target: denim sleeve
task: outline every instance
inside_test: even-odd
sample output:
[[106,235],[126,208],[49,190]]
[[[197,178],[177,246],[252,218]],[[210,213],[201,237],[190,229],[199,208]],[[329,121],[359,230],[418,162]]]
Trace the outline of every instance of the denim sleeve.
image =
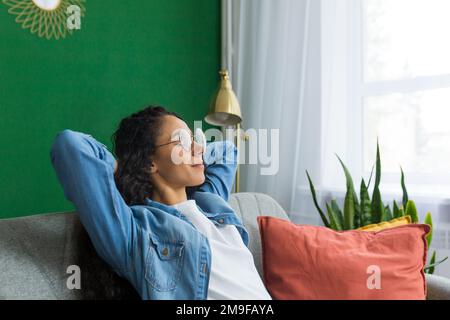
[[133,223],[131,208],[127,206],[115,185],[114,174],[115,159],[105,146],[97,141],[91,136],[83,133],[70,130],[64,130],[57,134],[50,152],[51,161],[64,192],[65,197],[73,203],[84,227],[89,235],[98,254],[117,272],[123,276],[127,272]]
[[203,191],[217,194],[227,201],[228,201],[234,181],[237,167],[237,148],[231,141],[225,140],[223,141],[212,142],[207,145],[204,155],[205,171],[205,182],[200,186],[195,188],[198,191]]

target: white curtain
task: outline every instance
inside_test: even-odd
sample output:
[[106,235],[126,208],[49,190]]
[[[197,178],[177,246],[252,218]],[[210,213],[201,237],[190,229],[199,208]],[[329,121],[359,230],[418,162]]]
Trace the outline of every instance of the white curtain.
[[[304,168],[308,167],[313,172],[317,173],[319,169],[317,161],[320,157],[318,148],[320,141],[320,1],[300,0],[232,0],[232,50],[231,74],[233,86],[240,102],[243,114],[243,129],[268,129],[270,138],[270,129],[279,129],[279,166],[278,173],[274,175],[261,175],[261,169],[265,165],[241,165],[241,192],[247,191],[267,193],[276,199],[290,213],[299,179],[305,179]],[[277,149],[270,146],[269,153]]]

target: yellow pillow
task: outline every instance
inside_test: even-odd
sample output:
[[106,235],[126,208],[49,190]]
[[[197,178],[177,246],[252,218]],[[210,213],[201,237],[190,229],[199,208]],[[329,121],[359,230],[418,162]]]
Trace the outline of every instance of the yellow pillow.
[[361,227],[356,230],[369,231],[380,231],[386,229],[409,224],[412,222],[411,217],[410,215],[406,215],[392,220],[390,221],[383,222],[376,224],[372,224],[362,227]]

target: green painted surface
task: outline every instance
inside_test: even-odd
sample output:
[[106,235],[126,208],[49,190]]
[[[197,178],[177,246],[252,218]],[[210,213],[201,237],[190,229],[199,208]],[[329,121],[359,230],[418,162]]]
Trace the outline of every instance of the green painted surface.
[[74,210],[73,206],[64,196],[50,162],[49,151],[55,135],[61,130],[67,128],[91,134],[111,149],[110,137],[121,118],[141,109],[149,104],[161,104],[183,116],[190,125],[204,117],[211,97],[217,85],[220,53],[220,1],[206,0],[182,0],[100,1],[86,0],[86,15],[82,20],[81,30],[62,40],[47,40],[39,37],[22,28],[7,11],[8,7],[0,1],[0,218]]

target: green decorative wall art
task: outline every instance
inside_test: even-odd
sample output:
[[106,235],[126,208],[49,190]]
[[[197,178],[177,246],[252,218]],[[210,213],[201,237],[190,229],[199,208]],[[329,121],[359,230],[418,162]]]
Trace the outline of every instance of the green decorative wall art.
[[25,29],[29,29],[31,33],[49,40],[54,39],[58,40],[72,34],[74,30],[79,30],[81,27],[81,17],[84,17],[86,11],[85,4],[86,0],[3,0],[3,3],[9,7],[8,12],[12,15],[16,16],[15,21]]

